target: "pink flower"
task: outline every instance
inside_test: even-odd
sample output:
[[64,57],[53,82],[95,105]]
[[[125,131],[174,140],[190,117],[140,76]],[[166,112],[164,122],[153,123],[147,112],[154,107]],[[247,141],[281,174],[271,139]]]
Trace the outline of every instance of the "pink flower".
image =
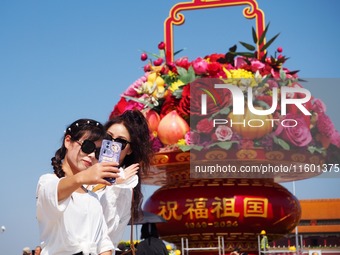
[[199,75],[204,74],[207,72],[208,62],[204,59],[200,57],[198,58],[192,62],[193,70],[194,68],[195,73]]
[[225,125],[220,125],[216,128],[215,133],[217,140],[222,141],[227,141],[231,139],[233,134],[233,132],[231,128]]
[[146,74],[138,79],[128,87],[126,91],[123,94],[123,95],[133,97],[138,97],[138,93],[137,93],[136,89],[140,88],[142,85],[147,79],[148,73],[146,73]]
[[312,140],[312,136],[310,130],[303,117],[303,116],[298,115],[294,114],[286,114],[284,122],[280,122],[285,124],[284,125],[280,124],[275,132],[276,135],[281,137],[281,138],[298,147],[300,147],[307,146]]
[[132,110],[136,109],[141,111],[144,107],[144,104],[131,100],[130,100],[128,101],[127,102],[127,106],[126,104],[125,110]]
[[200,142],[200,136],[197,132],[193,131],[190,131],[186,133],[184,139],[185,137],[186,144],[191,145],[193,144],[198,145]]
[[243,65],[247,65],[247,63],[244,59],[243,57],[236,57],[234,60],[234,64],[235,68],[242,68]]
[[[251,69],[254,73],[258,70],[260,70],[264,68],[265,66],[265,64],[260,61],[256,59],[252,59],[250,63],[251,67]],[[244,66],[248,66],[248,63],[246,62],[244,57],[238,57],[234,59],[234,64],[236,68],[244,68]]]
[[317,113],[319,114],[321,113],[325,113],[326,111],[326,106],[323,102],[323,101],[319,99],[315,99],[312,106],[312,110]]
[[260,70],[264,68],[265,66],[265,64],[260,61],[256,59],[255,59],[251,61],[251,66],[252,70],[254,73],[258,70]]
[[330,118],[325,114],[323,113],[318,115],[317,128],[321,134],[326,136],[327,137],[331,138],[334,132],[335,132],[335,128],[333,123]]
[[196,128],[199,133],[203,133],[208,134],[213,130],[213,121],[208,119],[209,118],[203,118],[205,119],[201,119],[197,124]]

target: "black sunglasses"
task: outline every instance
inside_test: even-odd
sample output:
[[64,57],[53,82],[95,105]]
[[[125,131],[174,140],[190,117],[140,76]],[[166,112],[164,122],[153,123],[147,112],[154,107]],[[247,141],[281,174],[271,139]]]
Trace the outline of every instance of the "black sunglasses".
[[81,144],[81,150],[86,154],[90,154],[94,152],[95,152],[95,155],[96,159],[99,159],[100,149],[101,149],[100,147],[96,147],[95,143],[92,141],[87,139],[83,141],[76,141],[80,146]]
[[112,139],[111,140],[116,142],[121,143],[122,147],[121,146],[121,150],[124,150],[126,148],[127,144],[128,144],[132,143],[122,138],[113,138],[111,135],[107,134],[108,135],[108,139]]

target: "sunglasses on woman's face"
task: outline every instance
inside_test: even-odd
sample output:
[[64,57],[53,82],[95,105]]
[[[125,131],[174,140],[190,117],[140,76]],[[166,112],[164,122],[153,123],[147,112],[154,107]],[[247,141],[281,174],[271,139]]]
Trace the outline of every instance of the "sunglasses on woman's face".
[[89,140],[85,139],[87,140],[81,141],[76,141],[80,146],[81,144],[81,150],[86,154],[90,154],[94,152],[95,152],[95,155],[96,159],[99,159],[100,149],[101,149],[100,147],[96,147],[95,143],[93,141]]
[[122,138],[114,138],[110,135],[108,133],[109,139],[111,139],[113,141],[120,143],[121,143],[122,147],[121,146],[121,150],[124,150],[126,148],[127,144],[130,144],[130,142]]

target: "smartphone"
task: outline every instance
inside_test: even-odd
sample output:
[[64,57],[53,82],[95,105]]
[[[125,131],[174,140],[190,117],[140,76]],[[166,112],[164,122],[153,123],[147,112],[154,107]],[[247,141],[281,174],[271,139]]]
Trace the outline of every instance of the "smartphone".
[[[119,163],[119,161],[121,150],[122,144],[111,140],[104,139],[102,142],[102,143],[99,156],[99,162],[115,162]],[[116,179],[114,178],[104,178],[111,183],[115,183]]]

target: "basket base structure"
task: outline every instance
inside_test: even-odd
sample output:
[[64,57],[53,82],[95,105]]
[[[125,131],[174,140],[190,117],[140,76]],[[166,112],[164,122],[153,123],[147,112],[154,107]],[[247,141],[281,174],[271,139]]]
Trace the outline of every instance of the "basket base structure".
[[221,150],[215,150],[206,152],[169,152],[156,154],[153,160],[153,168],[149,174],[142,176],[142,183],[161,186],[145,203],[144,210],[161,216],[168,222],[157,224],[158,231],[162,239],[181,247],[183,243],[183,239],[187,240],[188,246],[194,250],[189,254],[212,254],[208,247],[218,247],[222,237],[226,251],[231,251],[236,248],[249,252],[258,252],[258,236],[261,230],[265,230],[270,241],[280,238],[284,235],[290,233],[297,225],[301,216],[301,209],[298,199],[278,182],[304,179],[314,177],[317,173],[305,172],[296,175],[278,171],[271,173],[236,172],[232,173],[194,173],[194,165],[231,164],[238,170],[245,166],[281,165],[298,167],[307,164],[323,164],[323,159],[314,155],[298,153],[266,152],[262,150],[247,150],[232,152]]

